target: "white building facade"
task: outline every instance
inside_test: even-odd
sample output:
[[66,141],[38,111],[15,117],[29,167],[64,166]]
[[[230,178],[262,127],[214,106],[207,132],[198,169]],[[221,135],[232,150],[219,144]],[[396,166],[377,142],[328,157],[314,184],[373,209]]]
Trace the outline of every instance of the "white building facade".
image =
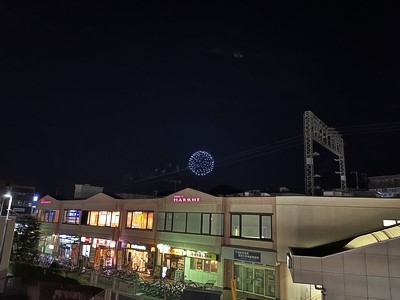
[[287,263],[288,247],[312,247],[383,227],[383,220],[391,219],[397,220],[400,212],[400,199],[296,196],[217,197],[189,188],[161,198],[131,199],[120,199],[101,193],[84,200],[57,200],[47,195],[38,201],[38,218],[43,221],[43,237],[40,251],[66,257],[84,265],[121,268],[125,266],[157,276],[166,268],[166,277],[172,280],[184,278],[203,283],[213,281],[217,287],[232,288],[232,279],[236,279],[237,290],[259,298],[272,299],[307,299],[319,293],[312,284],[294,284]]

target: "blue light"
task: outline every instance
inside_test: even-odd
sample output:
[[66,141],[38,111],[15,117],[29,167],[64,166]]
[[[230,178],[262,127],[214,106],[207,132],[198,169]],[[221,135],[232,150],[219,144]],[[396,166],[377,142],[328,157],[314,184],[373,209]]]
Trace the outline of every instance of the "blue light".
[[189,168],[195,175],[200,176],[204,176],[208,174],[213,170],[214,166],[214,160],[213,158],[208,152],[204,151],[197,151],[190,157],[188,166]]

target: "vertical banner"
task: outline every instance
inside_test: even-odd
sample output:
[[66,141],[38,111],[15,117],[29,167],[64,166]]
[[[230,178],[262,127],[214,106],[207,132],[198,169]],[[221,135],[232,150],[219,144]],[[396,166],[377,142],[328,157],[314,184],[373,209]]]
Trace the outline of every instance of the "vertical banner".
[[236,300],[237,299],[236,290],[236,279],[231,279],[231,290],[232,300]]

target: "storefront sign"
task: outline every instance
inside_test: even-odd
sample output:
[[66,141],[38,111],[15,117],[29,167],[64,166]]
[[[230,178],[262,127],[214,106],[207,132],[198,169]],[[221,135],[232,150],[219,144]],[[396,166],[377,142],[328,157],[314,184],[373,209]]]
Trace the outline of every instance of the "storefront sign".
[[186,197],[183,195],[174,195],[173,202],[200,202],[200,197]]
[[81,237],[81,242],[86,243],[91,243],[91,238],[89,237]]
[[45,199],[41,199],[40,202],[42,204],[50,204],[53,202],[51,200]]
[[208,259],[216,261],[217,259],[217,254],[213,253],[199,251],[195,251],[187,250],[186,252],[186,256],[191,257],[199,258]]
[[127,244],[127,248],[139,250],[141,250],[145,251],[146,250],[146,246],[142,245],[131,244]]
[[115,241],[110,240],[100,239],[94,238],[93,241],[92,245],[93,247],[104,246],[114,248],[115,246]]
[[215,261],[217,260],[217,254],[213,253],[205,253],[205,258]]
[[244,261],[257,262],[261,262],[261,254],[260,252],[241,250],[236,250],[235,248],[234,253],[234,259],[236,259]]
[[186,255],[186,251],[184,249],[172,248],[174,249],[170,249],[170,254],[182,256]]

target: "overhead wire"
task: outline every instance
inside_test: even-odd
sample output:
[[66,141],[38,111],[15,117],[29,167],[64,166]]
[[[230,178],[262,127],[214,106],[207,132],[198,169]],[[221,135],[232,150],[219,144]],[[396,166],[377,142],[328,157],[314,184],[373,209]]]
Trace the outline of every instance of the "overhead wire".
[[[303,135],[301,134],[295,136],[240,152],[223,157],[215,160],[214,168],[221,168],[236,163],[255,158],[272,154],[280,151],[285,150],[303,145],[304,143]],[[358,125],[339,127],[336,128],[339,134],[348,136],[349,135],[374,134],[379,133],[391,133],[400,131],[400,122],[390,122],[388,123],[377,123]],[[182,169],[150,176],[114,186],[106,190],[115,191],[125,188],[132,188],[156,183],[164,180],[182,177],[185,173],[189,173],[189,168],[187,167]]]

